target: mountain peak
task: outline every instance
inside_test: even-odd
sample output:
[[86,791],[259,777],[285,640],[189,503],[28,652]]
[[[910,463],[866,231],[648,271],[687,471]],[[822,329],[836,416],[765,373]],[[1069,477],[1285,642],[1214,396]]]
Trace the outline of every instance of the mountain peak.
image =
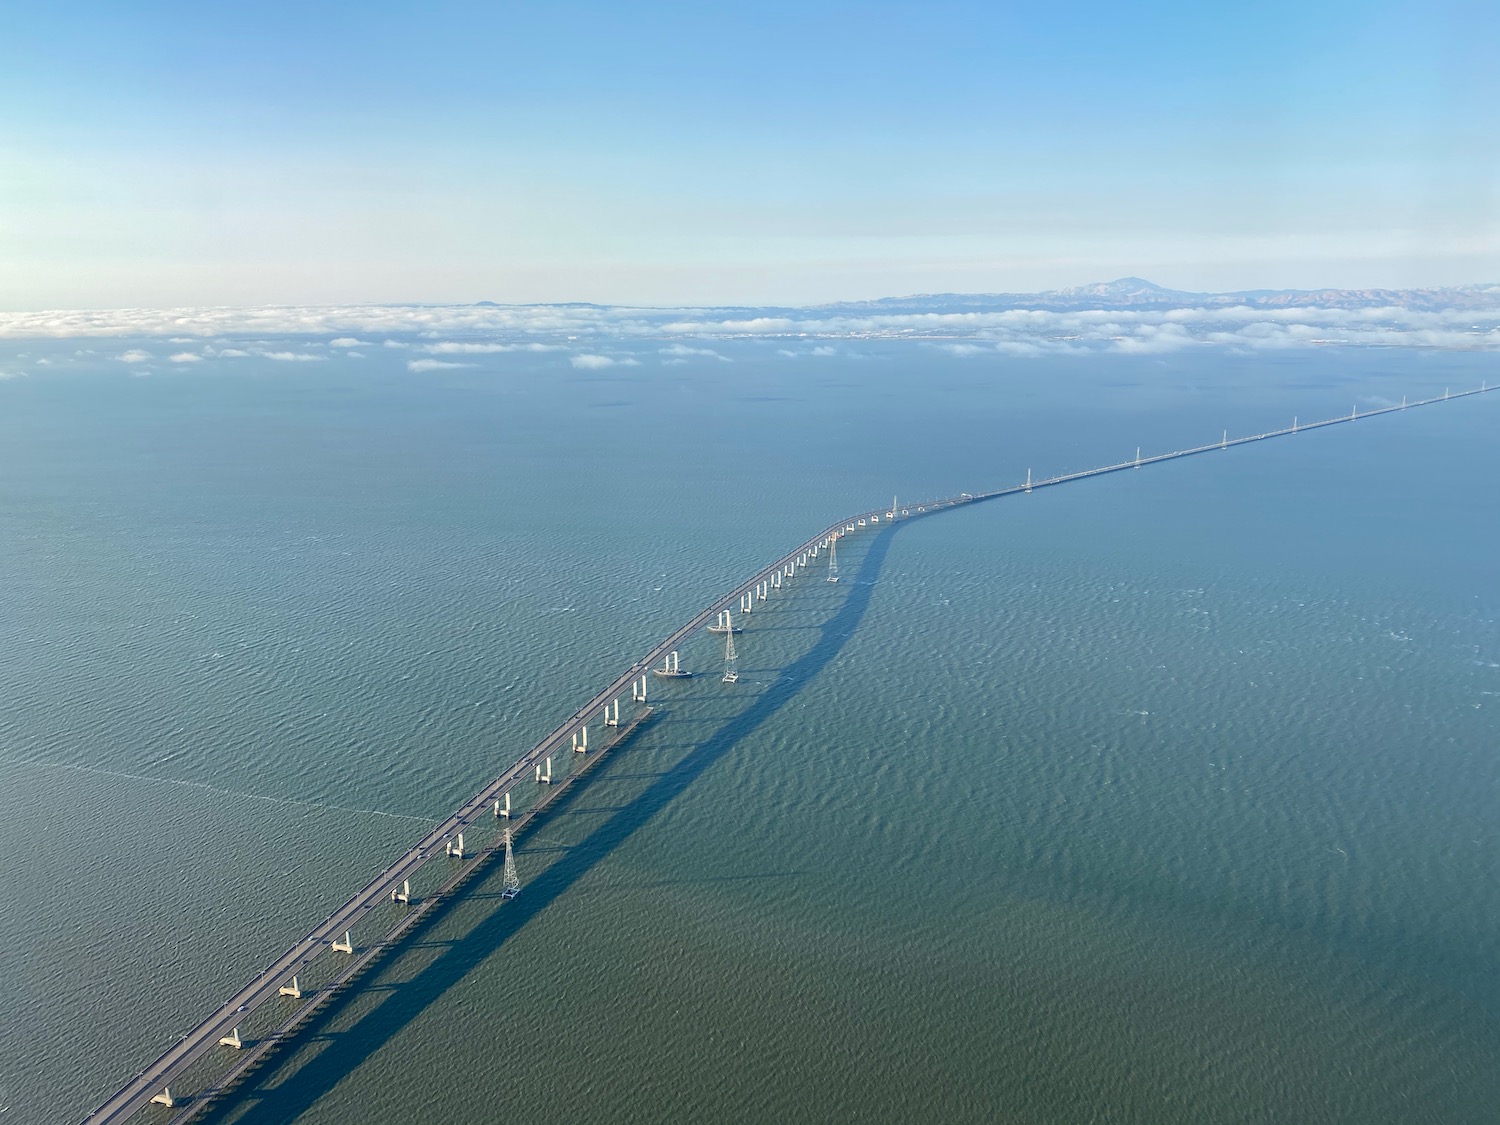
[[1069,299],[1092,298],[1115,302],[1150,303],[1179,299],[1187,295],[1182,291],[1169,289],[1142,278],[1132,276],[1105,282],[1097,282],[1050,291],[1046,295]]

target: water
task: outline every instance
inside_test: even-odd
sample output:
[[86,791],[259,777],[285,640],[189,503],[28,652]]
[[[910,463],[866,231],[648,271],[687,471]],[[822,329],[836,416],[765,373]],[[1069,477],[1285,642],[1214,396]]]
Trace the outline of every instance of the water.
[[[741,683],[657,684],[660,718],[519,849],[524,894],[502,906],[496,878],[444,916],[220,1120],[330,1123],[446,1119],[485,1110],[526,1121],[1491,1121],[1497,1096],[1495,738],[1500,728],[1496,400],[1482,397],[946,513],[850,545],[839,586],[809,580],[760,613],[741,637]],[[0,383],[0,569],[8,588],[0,625],[0,842],[13,858],[0,926],[0,1103],[13,1121],[74,1121],[673,625],[829,518],[890,496],[946,495],[1207,440],[1488,378],[1483,356],[1332,351],[1267,358],[962,360],[908,344],[860,344],[860,355],[789,361],[748,342],[726,363],[576,372],[552,356],[496,356],[485,368],[410,375],[388,358],[127,379],[80,360],[52,375]],[[721,640],[702,637],[684,661],[711,670]]]

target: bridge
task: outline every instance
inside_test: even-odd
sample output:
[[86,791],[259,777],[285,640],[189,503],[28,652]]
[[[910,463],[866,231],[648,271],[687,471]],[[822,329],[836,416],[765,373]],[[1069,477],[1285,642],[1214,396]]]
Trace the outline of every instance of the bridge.
[[[198,1116],[297,1032],[321,1006],[347,988],[441,902],[457,892],[503,848],[509,874],[511,841],[544,814],[548,806],[611,750],[623,744],[651,716],[647,698],[652,670],[675,668],[677,650],[700,629],[729,627],[732,642],[734,610],[743,618],[798,576],[828,566],[818,558],[835,552],[838,539],[872,527],[1050,487],[1490,392],[1487,382],[1478,388],[1341,416],[1235,438],[1225,432],[1218,442],[1124,461],[1082,471],[1035,479],[988,491],[873,509],[830,524],[707,606],[655,646],[285,952],[209,1016],[83,1119],[82,1125],[119,1125],[134,1118],[180,1125]],[[217,1052],[231,1052],[232,1065],[212,1083],[186,1092],[181,1085],[190,1068]],[[382,905],[395,902],[400,908],[379,938],[365,947],[356,946],[351,934]],[[272,1030],[254,1040],[242,1038],[238,1030],[251,1012],[291,999]],[[466,852],[464,837],[488,817],[505,821],[505,830],[473,853]],[[543,797],[512,817],[511,791],[528,780],[549,787]],[[431,863],[448,866],[435,891],[420,897],[411,891],[411,879]],[[326,976],[314,987],[301,985],[316,961]],[[566,775],[552,785],[554,758],[565,756]],[[622,726],[620,704],[628,690],[634,708]],[[327,974],[328,959],[343,959]]]

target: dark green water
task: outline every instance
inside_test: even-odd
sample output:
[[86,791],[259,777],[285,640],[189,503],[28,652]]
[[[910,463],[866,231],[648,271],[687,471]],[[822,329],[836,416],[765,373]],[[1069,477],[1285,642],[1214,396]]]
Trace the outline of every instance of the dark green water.
[[[741,683],[702,677],[660,691],[660,718],[520,849],[524,894],[504,904],[490,882],[440,920],[222,1118],[248,1122],[550,1121],[1487,1122],[1498,1099],[1496,808],[1500,792],[1499,402],[1483,397],[1071,486],[906,524],[843,552],[843,583],[804,582],[755,617],[741,640]],[[120,380],[87,369],[0,384],[0,699],[0,840],[13,858],[0,926],[0,1103],[16,1121],[74,1121],[679,620],[829,518],[889,497],[950,493],[1165,449],[1490,377],[1484,357],[1358,352],[1157,360],[1096,357],[983,366],[908,346],[866,346],[863,357],[787,363],[750,344],[730,364],[583,374],[543,357],[420,378],[351,361],[306,371]],[[711,669],[718,641],[702,637],[684,660]]]

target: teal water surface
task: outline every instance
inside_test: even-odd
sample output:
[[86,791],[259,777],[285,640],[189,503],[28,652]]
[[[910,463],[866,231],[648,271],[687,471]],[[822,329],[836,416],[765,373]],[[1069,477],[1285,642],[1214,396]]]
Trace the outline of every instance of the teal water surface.
[[[661,685],[658,719],[524,843],[525,892],[508,904],[488,882],[433,925],[217,1119],[343,1123],[496,1116],[529,1121],[1489,1122],[1497,1096],[1495,819],[1500,696],[1496,402],[1483,397],[965,509],[850,542],[840,584],[804,580],[756,616],[740,639],[742,681]],[[74,1121],[683,617],[830,518],[901,495],[948,494],[1168,448],[1485,379],[1483,357],[1369,353],[980,363],[895,344],[815,363],[748,344],[727,364],[578,373],[544,355],[422,377],[350,360],[307,371],[121,379],[88,368],[0,385],[1,563],[9,591],[0,625],[0,834],[14,865],[0,927],[0,1102],[17,1121]],[[704,636],[683,657],[711,671],[719,641]]]

